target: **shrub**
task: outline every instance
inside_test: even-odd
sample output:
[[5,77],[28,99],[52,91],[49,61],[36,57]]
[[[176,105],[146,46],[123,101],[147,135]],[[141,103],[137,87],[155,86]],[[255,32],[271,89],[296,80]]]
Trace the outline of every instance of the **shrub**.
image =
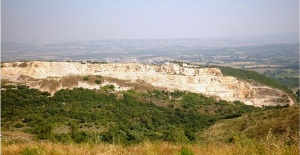
[[18,66],[21,67],[27,67],[27,63],[25,62],[23,63],[22,63]]
[[102,83],[101,80],[95,80],[95,83],[99,85],[100,84]]
[[89,77],[83,77],[84,82],[85,81],[88,81],[89,79]]
[[113,85],[109,85],[109,88],[113,90],[114,90],[115,86]]
[[14,125],[15,128],[20,128],[24,127],[24,125],[20,123],[16,123],[18,124]]

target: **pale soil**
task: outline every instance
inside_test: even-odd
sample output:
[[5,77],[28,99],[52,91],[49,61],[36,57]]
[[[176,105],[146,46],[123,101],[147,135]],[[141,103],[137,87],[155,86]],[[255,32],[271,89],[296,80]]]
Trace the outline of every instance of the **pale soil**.
[[[186,65],[182,67],[177,64],[167,63],[161,66],[145,64],[127,63],[93,64],[88,63],[84,64],[77,62],[50,62],[32,61],[26,63],[26,67],[19,67],[23,62],[2,63],[1,73],[2,79],[6,79],[12,82],[22,82],[32,87],[44,91],[48,91],[52,94],[61,89],[80,87],[90,89],[100,89],[101,86],[112,84],[116,87],[115,91],[119,91],[131,89],[133,88],[119,85],[121,84],[105,81],[100,86],[92,82],[79,81],[71,86],[63,87],[61,82],[63,77],[76,76],[99,75],[127,81],[132,83],[136,83],[142,81],[158,88],[164,88],[171,91],[175,90],[188,91],[199,93],[219,99],[230,101],[234,101],[237,100],[249,105],[256,105],[254,106],[286,104],[292,105],[295,103],[285,93],[279,90],[264,86],[258,87],[248,82],[236,79],[235,77],[228,76],[224,76],[220,70],[216,68],[196,68]],[[48,82],[44,83],[41,83],[43,80]]]

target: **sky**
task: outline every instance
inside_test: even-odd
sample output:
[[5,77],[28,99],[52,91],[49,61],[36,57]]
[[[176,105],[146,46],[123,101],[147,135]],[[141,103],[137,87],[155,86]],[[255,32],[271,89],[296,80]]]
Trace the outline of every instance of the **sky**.
[[2,42],[48,42],[71,41],[85,41],[111,39],[161,39],[184,38],[201,38],[222,37],[240,35],[259,35],[292,32],[299,32],[299,0],[1,0],[1,36]]

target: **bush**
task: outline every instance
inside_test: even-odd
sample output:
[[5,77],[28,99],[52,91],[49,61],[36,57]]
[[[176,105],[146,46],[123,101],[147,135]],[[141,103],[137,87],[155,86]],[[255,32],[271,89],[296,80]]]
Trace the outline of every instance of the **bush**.
[[18,66],[21,67],[27,67],[27,63],[25,62],[23,63],[22,63]]
[[88,81],[89,79],[89,77],[83,77],[84,82],[85,81]]
[[101,80],[95,80],[95,83],[99,85],[100,84],[102,83]]
[[102,87],[101,88],[100,90],[104,92],[108,92],[107,93],[111,91],[114,91],[114,87],[115,89],[114,85],[106,85]]
[[18,124],[14,125],[15,128],[20,128],[24,127],[24,125],[20,123],[16,123]]

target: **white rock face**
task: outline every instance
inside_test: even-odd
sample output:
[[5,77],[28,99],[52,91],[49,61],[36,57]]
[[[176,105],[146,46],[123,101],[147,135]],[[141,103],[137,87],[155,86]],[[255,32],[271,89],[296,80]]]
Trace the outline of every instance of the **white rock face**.
[[[263,105],[294,104],[294,103],[287,94],[279,90],[264,86],[258,87],[244,81],[239,80],[234,77],[228,76],[223,76],[222,72],[217,68],[196,68],[182,67],[177,64],[171,63],[167,63],[161,66],[145,64],[127,63],[92,64],[91,63],[69,62],[50,62],[33,61],[29,62],[17,62],[3,63],[1,70],[2,74],[1,75],[2,79],[7,79],[14,82],[24,81],[19,77],[28,76],[36,79],[51,78],[58,78],[71,75],[98,75],[116,78],[124,80],[129,80],[133,82],[138,80],[142,80],[155,86],[169,89],[170,90],[174,90],[189,91],[215,97],[223,100],[232,101],[237,100],[249,105],[261,106]],[[260,93],[267,89],[269,93]],[[80,85],[87,87],[84,83]],[[277,102],[281,100],[285,102]]]

